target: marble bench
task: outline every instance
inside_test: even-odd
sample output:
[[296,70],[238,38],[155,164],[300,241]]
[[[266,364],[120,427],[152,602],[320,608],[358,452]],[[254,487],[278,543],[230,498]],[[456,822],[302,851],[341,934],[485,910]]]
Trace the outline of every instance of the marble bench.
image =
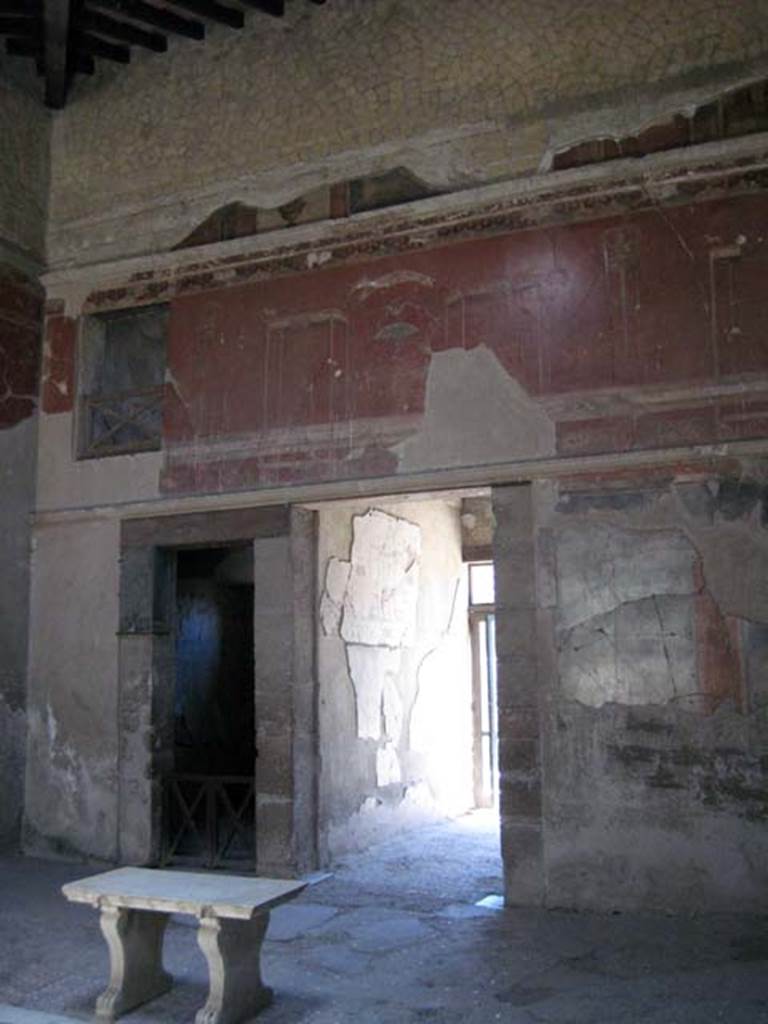
[[272,991],[262,983],[260,960],[261,948],[272,908],[297,896],[307,883],[249,876],[238,876],[138,868],[122,868],[65,884],[62,890],[67,900],[89,904],[100,909],[100,925],[110,952],[110,978],[108,987],[96,1001],[96,1017],[107,1022],[166,992],[171,987],[173,978],[162,968],[162,938],[171,913],[191,914],[198,918],[198,942],[209,968],[209,993],[205,1005],[195,1016],[195,1024],[240,1024],[272,1002]]

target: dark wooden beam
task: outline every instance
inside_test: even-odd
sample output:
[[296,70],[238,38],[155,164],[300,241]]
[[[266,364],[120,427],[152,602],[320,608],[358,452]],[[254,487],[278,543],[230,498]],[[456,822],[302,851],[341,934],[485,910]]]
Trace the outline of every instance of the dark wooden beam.
[[260,538],[287,536],[290,529],[290,508],[284,505],[277,505],[240,510],[226,510],[132,519],[123,519],[121,526],[121,548],[156,546],[168,547],[185,546],[211,546]]
[[75,45],[77,52],[86,53],[99,58],[119,63],[126,64],[130,62],[130,49],[126,46],[115,44],[89,33],[77,32],[74,38]]
[[92,0],[91,7],[97,7],[117,13],[132,20],[160,30],[198,40],[205,38],[205,25],[199,21],[182,17],[166,9],[157,8],[140,0]]
[[167,48],[167,38],[159,33],[147,31],[127,22],[118,20],[98,12],[85,8],[81,13],[78,19],[78,24],[84,29],[120,42],[141,46],[156,52],[165,52]]
[[252,8],[275,17],[283,17],[285,12],[285,5],[284,0],[241,0],[241,2]]
[[5,47],[7,53],[12,56],[33,57],[41,56],[43,51],[41,43],[36,39],[29,37],[22,37],[18,38],[9,38],[6,40]]
[[47,106],[60,110],[65,105],[70,79],[70,70],[68,60],[68,48],[71,6],[70,0],[44,0],[43,10],[44,20],[45,98]]
[[[38,40],[27,38],[8,38],[6,42],[6,51],[9,55],[16,56],[35,58],[38,64],[38,71],[41,75],[45,73],[43,44]],[[70,53],[69,58],[70,71],[75,71],[81,74],[94,75],[95,65],[93,59],[87,55]]]
[[39,24],[36,19],[17,16],[7,16],[0,13],[0,34],[19,36],[34,35],[39,28]]
[[0,0],[0,14],[5,15],[17,15],[31,17],[36,17],[40,12],[41,6],[38,0]]
[[237,9],[225,6],[213,0],[170,0],[173,5],[197,15],[226,25],[235,28],[242,28],[244,24],[244,17],[243,12]]

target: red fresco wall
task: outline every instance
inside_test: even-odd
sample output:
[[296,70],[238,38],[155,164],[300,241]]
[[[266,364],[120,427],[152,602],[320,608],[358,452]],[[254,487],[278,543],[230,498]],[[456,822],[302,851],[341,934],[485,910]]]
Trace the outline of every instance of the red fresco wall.
[[[443,349],[488,346],[504,369],[532,398],[542,400],[557,422],[557,448],[563,454],[621,451],[767,435],[768,427],[768,294],[764,285],[768,261],[768,197],[762,195],[685,206],[462,243],[403,256],[176,298],[172,306],[169,362],[172,384],[165,423],[165,442],[170,455],[163,482],[167,491],[232,489],[260,484],[395,472],[397,464],[392,445],[417,430],[424,410],[431,355]],[[748,392],[721,385],[748,381]]]
[[[514,379],[554,422],[557,452],[564,455],[627,451],[768,436],[768,195],[756,195],[656,209],[627,216],[518,232],[334,268],[177,296],[171,306],[162,486],[166,492],[219,491],[281,483],[385,475],[398,472],[397,445],[418,432],[424,417],[430,366],[435,352],[486,346],[497,358],[500,372]],[[43,403],[49,413],[71,409],[76,322],[56,315],[48,322]],[[467,394],[467,402],[483,402],[483,396]]]
[[77,328],[77,320],[60,315],[48,316],[46,323],[41,396],[43,411],[47,413],[69,412],[73,409],[75,394],[75,363]]

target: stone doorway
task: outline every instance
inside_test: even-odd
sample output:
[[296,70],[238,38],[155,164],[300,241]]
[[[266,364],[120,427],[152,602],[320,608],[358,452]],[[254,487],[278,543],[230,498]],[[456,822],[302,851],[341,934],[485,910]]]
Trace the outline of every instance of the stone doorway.
[[[411,835],[411,849],[424,845],[418,862],[440,864],[442,852],[431,849],[438,824],[461,819],[483,808],[472,824],[473,850],[483,852],[464,866],[469,890],[477,889],[476,898],[502,892],[498,787],[494,655],[489,664],[488,622],[493,622],[494,598],[478,588],[483,572],[493,584],[491,495],[486,491],[421,494],[314,506],[318,519],[318,599],[317,651],[320,761],[319,794],[319,840],[322,862],[333,869],[402,835]],[[407,887],[410,868],[405,870],[401,883]],[[471,566],[481,566],[474,578]]]
[[252,543],[212,548],[179,549],[176,553],[175,639],[173,769],[163,780],[162,864],[252,870],[255,864],[255,769],[256,763],[254,685],[254,548]]
[[[272,507],[126,520],[122,525],[119,666],[119,856],[122,863],[154,865],[168,861],[169,813],[166,806],[170,779],[174,782],[176,832],[183,831],[174,854],[201,858],[192,840],[205,840],[207,829],[223,835],[224,852],[237,852],[237,869],[247,867],[269,876],[291,876],[312,868],[316,863],[315,734],[314,650],[312,636],[315,553],[314,517],[306,510]],[[230,620],[228,630],[239,633],[236,679],[212,624],[216,616]],[[230,867],[215,841],[206,866]],[[186,685],[177,687],[178,670],[186,666]],[[205,670],[205,658],[220,662],[215,670]],[[217,701],[222,689],[232,688],[227,700]],[[253,768],[258,749],[258,772]]]

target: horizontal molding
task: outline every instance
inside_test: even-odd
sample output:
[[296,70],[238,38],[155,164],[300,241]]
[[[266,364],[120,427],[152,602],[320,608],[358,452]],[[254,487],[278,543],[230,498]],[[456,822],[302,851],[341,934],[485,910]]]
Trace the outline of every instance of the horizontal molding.
[[545,224],[551,217],[562,219],[567,206],[571,219],[595,219],[626,207],[636,209],[703,198],[694,193],[695,185],[712,190],[704,198],[715,198],[718,187],[736,189],[741,178],[745,191],[756,191],[755,175],[768,172],[768,132],[742,138],[693,146],[637,159],[624,159],[575,169],[545,173],[428,198],[403,205],[192,248],[49,270],[42,278],[50,299],[65,301],[69,315],[78,315],[91,292],[116,286],[139,292],[149,284],[199,277],[209,288],[244,282],[237,270],[247,264],[265,264],[265,271],[277,273],[292,261],[295,270],[338,264],[346,255],[362,258],[374,243],[380,250],[387,241],[405,240],[415,247],[444,244],[459,237],[473,237],[519,229],[510,218],[523,216],[527,228]]
[[178,497],[160,497],[150,500],[71,507],[38,507],[32,517],[33,527],[42,528],[56,523],[107,517],[143,518],[282,505],[305,505],[329,501],[379,498],[469,489],[476,494],[478,489],[504,484],[551,480],[589,474],[608,474],[655,469],[674,471],[676,466],[695,467],[698,472],[715,471],[718,465],[730,459],[765,458],[768,454],[768,439],[599,455],[513,460],[485,465],[463,467],[392,476],[264,488],[256,490]]

